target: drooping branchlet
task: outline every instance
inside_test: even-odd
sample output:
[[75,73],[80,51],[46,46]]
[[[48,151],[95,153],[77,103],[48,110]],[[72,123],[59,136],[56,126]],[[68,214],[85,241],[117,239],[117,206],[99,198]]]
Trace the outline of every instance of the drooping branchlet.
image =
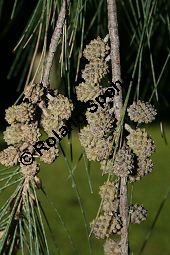
[[[41,180],[38,176],[40,168],[39,164],[34,160],[38,157],[44,162],[50,164],[58,157],[59,153],[57,146],[58,141],[55,140],[55,146],[48,145],[48,150],[42,148],[43,153],[40,157],[35,150],[34,145],[38,142],[41,135],[40,128],[43,127],[44,131],[49,135],[53,135],[52,130],[59,131],[64,124],[64,122],[70,118],[73,107],[72,102],[64,96],[46,88],[41,84],[29,84],[24,90],[24,100],[21,104],[12,106],[7,109],[5,117],[9,125],[3,133],[5,142],[9,145],[9,147],[0,152],[0,163],[6,166],[20,165],[20,173],[23,179],[23,184],[20,204],[23,204],[27,196],[30,184],[33,180],[37,188],[41,188]],[[17,208],[18,215],[22,215],[23,206]],[[40,111],[43,111],[40,118]]]

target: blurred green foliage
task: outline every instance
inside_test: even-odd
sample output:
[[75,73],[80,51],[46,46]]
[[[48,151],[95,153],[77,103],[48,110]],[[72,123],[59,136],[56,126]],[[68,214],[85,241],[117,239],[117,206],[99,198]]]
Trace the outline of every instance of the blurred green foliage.
[[[45,212],[51,228],[51,233],[45,223],[51,254],[55,255],[60,254],[64,255],[89,254],[88,242],[77,196],[67,169],[64,158],[60,152],[60,156],[53,165],[42,164],[40,175],[42,179],[43,187],[48,197],[45,197],[40,190],[38,194]],[[159,125],[151,125],[148,130],[155,142],[157,150],[153,157],[155,167],[152,173],[133,185],[133,199],[134,203],[142,203],[148,210],[148,216],[147,221],[139,225],[130,225],[130,242],[131,254],[138,254],[146,236],[150,229],[152,223],[165,194],[170,186],[170,156],[169,158],[170,144],[166,145],[160,134]],[[88,222],[92,221],[95,217],[100,202],[100,198],[98,194],[99,186],[102,185],[106,178],[101,176],[101,172],[98,163],[92,163],[90,167],[90,179],[92,184],[93,194],[90,191],[87,176],[82,158],[79,162],[74,173],[77,187],[79,191],[85,214]],[[152,234],[142,254],[145,255],[169,255],[170,249],[169,237],[170,235],[170,224],[169,217],[170,205],[169,196],[159,216]],[[97,240],[91,235],[92,255],[103,255],[102,245],[103,241]],[[81,153],[81,148],[77,137],[77,133],[74,133],[73,140],[73,156],[74,160],[72,164],[77,162]],[[63,148],[69,159],[70,148],[66,137],[62,142]],[[169,124],[165,124],[165,130],[168,142],[170,142],[170,128]],[[9,191],[13,189],[11,188],[1,194],[1,204],[9,195]],[[132,185],[129,185],[129,198],[131,197]]]

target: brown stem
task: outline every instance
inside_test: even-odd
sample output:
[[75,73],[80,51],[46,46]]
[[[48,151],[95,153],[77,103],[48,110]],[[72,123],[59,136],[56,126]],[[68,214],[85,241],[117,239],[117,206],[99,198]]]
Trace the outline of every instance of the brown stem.
[[67,6],[69,5],[70,1],[71,0],[63,0],[62,6],[59,14],[58,19],[56,24],[55,29],[52,36],[49,48],[48,56],[47,57],[42,80],[43,86],[48,87],[49,83],[49,78],[51,69],[54,56],[60,37],[61,36],[64,23],[66,16]]
[[124,255],[128,255],[128,200],[127,196],[128,192],[127,187],[127,177],[121,177],[120,190],[120,212],[123,226],[121,236],[121,254]]
[[[117,11],[116,4],[115,0],[107,0],[108,14],[108,24],[109,34],[111,46],[111,55],[112,75],[112,82],[114,83],[119,80],[120,82],[121,80],[121,72],[120,63],[119,44],[118,26],[117,19]],[[120,119],[120,117],[122,106],[122,90],[120,84],[116,83],[117,89],[118,87],[119,92],[116,91],[115,97],[114,100],[115,115],[117,119]]]
[[[108,25],[109,33],[111,48],[111,53],[112,77],[112,81],[114,84],[117,80],[121,81],[121,72],[120,61],[119,44],[118,25],[117,18],[117,14],[116,1],[114,0],[107,0],[108,16]],[[122,220],[123,228],[122,226],[121,239],[121,255],[128,255],[128,197],[127,182],[127,178],[125,177],[121,177],[120,186],[120,212]],[[122,89],[120,85],[116,83],[117,89],[118,87],[119,92],[116,92],[116,93],[114,97],[114,111],[117,121],[121,120],[120,119],[123,104],[122,97]]]

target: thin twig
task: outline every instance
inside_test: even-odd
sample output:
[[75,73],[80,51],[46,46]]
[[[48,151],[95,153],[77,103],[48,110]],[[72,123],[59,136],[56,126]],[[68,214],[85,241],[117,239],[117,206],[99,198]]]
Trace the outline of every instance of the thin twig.
[[43,86],[48,87],[49,83],[49,78],[52,65],[54,57],[59,40],[62,33],[62,31],[65,19],[66,19],[66,13],[68,4],[69,6],[70,0],[63,0],[62,6],[59,14],[55,29],[52,36],[49,48],[48,56],[47,57],[42,80]]
[[127,184],[127,177],[121,177],[120,190],[120,212],[122,220],[123,228],[122,227],[121,240],[121,249],[122,255],[128,255],[128,200],[127,193],[128,195]]
[[[107,0],[108,12],[108,24],[109,34],[111,46],[111,55],[112,75],[112,82],[114,83],[117,81],[121,81],[121,74],[120,63],[119,44],[118,26],[117,19],[117,13],[116,4],[115,0]],[[122,106],[122,90],[120,84],[116,83],[117,89],[118,87],[119,92],[116,91],[115,97],[114,100],[115,115],[118,120],[120,117]]]
[[[120,61],[119,44],[118,25],[117,18],[117,14],[116,1],[114,0],[107,0],[108,14],[108,25],[109,33],[111,48],[111,53],[112,77],[112,82],[114,83],[117,81],[121,81],[121,72]],[[128,196],[127,183],[127,179],[126,177],[122,177],[120,183],[120,212],[122,220],[123,228],[122,226],[121,239],[121,255],[128,255]],[[120,120],[123,103],[122,98],[122,89],[120,85],[116,83],[117,89],[118,87],[119,92],[116,91],[116,93],[114,97],[114,108],[115,116],[118,122]]]

